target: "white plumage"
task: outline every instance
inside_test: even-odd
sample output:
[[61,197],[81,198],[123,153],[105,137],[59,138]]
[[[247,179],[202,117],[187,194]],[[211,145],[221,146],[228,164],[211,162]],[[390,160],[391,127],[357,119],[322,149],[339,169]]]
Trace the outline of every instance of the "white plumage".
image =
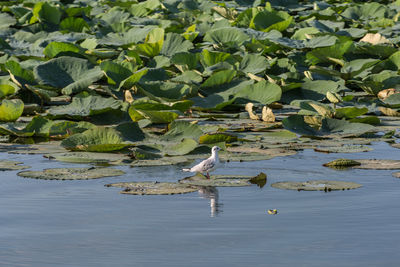
[[217,146],[213,146],[211,152],[211,156],[207,159],[204,160],[198,164],[189,169],[182,169],[183,171],[190,172],[202,173],[206,172],[207,173],[207,177],[208,179],[210,178],[209,173],[210,172],[214,170],[217,166],[219,162],[218,151],[221,149]]

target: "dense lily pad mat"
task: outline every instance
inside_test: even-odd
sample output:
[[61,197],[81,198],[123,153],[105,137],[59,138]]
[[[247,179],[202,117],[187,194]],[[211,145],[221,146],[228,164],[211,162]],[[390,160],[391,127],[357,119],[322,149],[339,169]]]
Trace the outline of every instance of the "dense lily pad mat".
[[273,183],[271,186],[275,188],[284,189],[303,191],[325,191],[340,190],[344,190],[355,189],[360,187],[363,185],[352,182],[349,182],[329,180],[309,180],[311,181],[299,182],[281,182]]
[[0,171],[4,171],[19,170],[30,168],[30,166],[24,165],[20,165],[24,163],[23,162],[13,161],[4,160],[0,160]]
[[119,193],[125,194],[140,195],[164,195],[181,194],[194,192],[198,190],[198,188],[187,185],[177,183],[163,182],[125,182],[121,183],[108,184],[104,186],[111,187],[121,187],[126,188]]
[[113,176],[120,176],[126,173],[121,170],[109,168],[95,167],[90,167],[88,168],[62,168],[46,169],[42,171],[27,171],[19,172],[18,175],[25,178],[31,178],[49,180],[84,180],[101,178]]
[[[0,134],[10,136],[12,141],[35,142],[37,137],[61,140],[67,150],[128,153],[127,147],[137,147],[157,155],[157,159],[140,158],[138,153],[131,166],[172,164],[185,161],[176,157],[186,155],[190,159],[204,157],[208,146],[217,144],[224,148],[220,158],[233,161],[266,160],[276,156],[292,155],[297,150],[308,148],[326,152],[351,152],[366,151],[370,148],[351,146],[364,144],[365,140],[377,140],[382,133],[389,142],[396,142],[398,135],[389,133],[398,128],[399,122],[388,118],[399,115],[400,107],[400,59],[398,31],[400,23],[398,19],[399,1],[376,2],[342,1],[315,2],[305,1],[240,1],[218,2],[205,0],[187,1],[146,1],[65,1],[11,1],[2,3],[0,44],[1,52],[0,69],[2,73],[0,81]],[[335,145],[317,145],[315,139],[332,141],[345,138],[359,140],[340,148]],[[23,107],[37,106],[34,112]],[[151,147],[141,148],[151,143]]]

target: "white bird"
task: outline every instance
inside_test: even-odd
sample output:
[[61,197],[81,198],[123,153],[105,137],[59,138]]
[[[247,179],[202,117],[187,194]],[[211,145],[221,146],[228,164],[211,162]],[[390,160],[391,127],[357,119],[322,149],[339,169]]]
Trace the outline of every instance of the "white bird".
[[183,171],[190,172],[202,173],[206,172],[207,174],[207,178],[210,179],[209,172],[213,171],[217,166],[219,162],[218,152],[221,148],[217,146],[213,146],[211,151],[212,153],[210,157],[208,159],[204,160],[198,164],[189,169],[182,169]]

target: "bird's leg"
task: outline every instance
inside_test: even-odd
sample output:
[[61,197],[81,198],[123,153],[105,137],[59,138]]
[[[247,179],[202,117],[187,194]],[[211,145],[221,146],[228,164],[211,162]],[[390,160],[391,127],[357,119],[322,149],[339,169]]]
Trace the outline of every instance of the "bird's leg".
[[208,180],[209,178],[210,180],[210,177],[208,171],[206,176]]

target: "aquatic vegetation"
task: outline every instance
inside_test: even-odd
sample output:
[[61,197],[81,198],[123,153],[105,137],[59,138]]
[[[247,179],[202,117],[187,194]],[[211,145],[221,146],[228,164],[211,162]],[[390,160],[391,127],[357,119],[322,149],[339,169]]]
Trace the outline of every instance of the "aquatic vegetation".
[[46,169],[42,171],[23,171],[18,173],[17,175],[25,178],[29,178],[49,180],[81,180],[94,179],[113,176],[118,176],[126,173],[121,170],[111,168],[97,167],[89,167],[87,168],[60,168]]
[[362,185],[357,183],[351,182],[340,181],[330,180],[309,180],[311,181],[299,182],[281,182],[273,183],[271,186],[275,188],[302,191],[324,191],[326,192],[334,190],[344,190],[355,189],[361,187]]
[[25,165],[21,165],[24,163],[23,162],[13,161],[4,160],[0,160],[0,171],[5,171],[20,170],[30,168],[30,166]]
[[[9,136],[11,141],[20,138],[34,142],[38,137],[50,140],[62,140],[61,145],[70,151],[131,153],[131,166],[151,166],[180,163],[199,158],[213,145],[221,146],[221,159],[236,161],[268,159],[277,156],[293,155],[298,149],[311,148],[323,152],[358,152],[371,150],[366,146],[356,146],[364,140],[396,141],[396,134],[386,135],[400,125],[399,121],[386,120],[398,115],[400,106],[399,81],[400,55],[398,50],[396,2],[388,4],[331,1],[311,4],[306,1],[296,1],[291,4],[277,1],[263,2],[232,1],[220,3],[201,0],[181,2],[140,1],[92,1],[89,6],[86,2],[7,1],[1,3],[0,66],[0,135]],[[321,140],[341,141],[341,146],[318,145]],[[53,159],[68,160],[68,155],[54,155]],[[79,161],[79,155],[71,153],[70,161]],[[347,146],[345,138],[359,141]],[[94,162],[103,161],[93,157]]]

